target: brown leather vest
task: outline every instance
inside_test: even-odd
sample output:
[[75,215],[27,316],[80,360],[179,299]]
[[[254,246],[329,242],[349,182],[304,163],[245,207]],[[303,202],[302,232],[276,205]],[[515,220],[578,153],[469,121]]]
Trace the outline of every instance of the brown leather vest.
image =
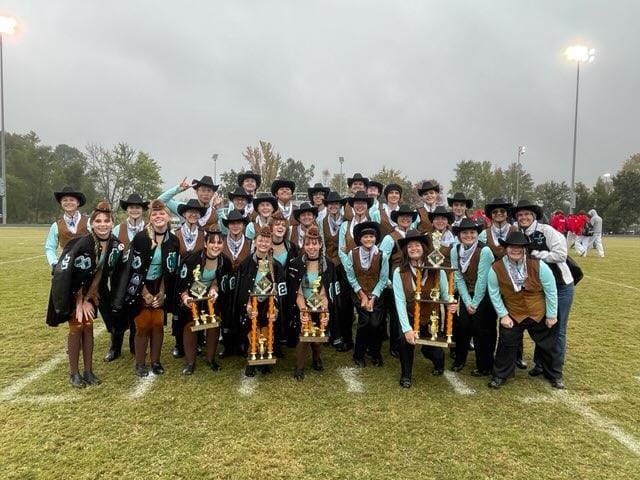
[[64,250],[64,248],[70,240],[80,237],[88,233],[88,223],[89,217],[85,215],[81,215],[81,217],[76,228],[76,234],[72,233],[68,228],[66,223],[63,217],[58,218],[56,221],[58,229],[58,240],[60,245]]
[[370,267],[368,270],[364,270],[360,261],[359,251],[360,247],[357,247],[352,250],[353,267],[356,278],[362,289],[367,295],[371,295],[375,287],[379,280],[380,274],[380,261],[381,255],[379,252],[372,257]]
[[398,244],[398,239],[403,238],[397,230],[393,229],[393,231],[389,235],[394,241],[394,245],[390,259],[391,264],[390,272],[395,271],[395,268],[399,267],[402,262],[403,253]]
[[528,275],[522,288],[519,292],[515,292],[510,278],[502,259],[493,263],[492,267],[497,276],[500,292],[504,303],[510,317],[518,323],[527,318],[531,318],[537,322],[541,321],[545,316],[545,300],[544,291],[539,276],[539,260],[527,258],[527,269]]
[[[406,267],[400,271],[400,275],[406,300],[406,305],[408,317],[410,321],[410,325],[413,327],[415,308],[415,291],[413,285],[415,279],[410,268]],[[429,299],[431,290],[436,287],[435,283],[436,275],[439,275],[439,271],[434,270],[430,270],[426,281],[420,290],[422,299]],[[430,315],[434,311],[439,312],[439,304],[421,303],[420,312],[420,325],[428,325]]]
[[123,222],[119,225],[119,229],[118,240],[123,244],[125,248],[127,248],[130,242],[129,241],[128,234],[128,230],[127,221]]
[[428,214],[424,206],[420,206],[417,210],[419,215],[420,221],[417,226],[417,230],[422,233],[430,232],[432,228],[432,224],[429,219]]
[[180,245],[180,257],[184,259],[187,255],[196,252],[200,252],[204,249],[205,245],[204,237],[204,233],[202,229],[199,230],[197,239],[194,246],[192,250],[188,251],[181,229],[177,229],[175,232],[176,237],[178,238]]
[[218,219],[217,212],[215,208],[211,207],[211,214],[205,224],[200,227],[207,230],[209,227],[213,226],[217,227],[218,225]]
[[394,231],[395,227],[390,223],[390,218],[385,209],[383,208],[381,202],[378,207],[379,211],[380,219],[381,236],[382,238],[387,235]]
[[337,266],[340,262],[338,251],[339,245],[339,229],[337,230],[335,235],[331,235],[331,230],[329,226],[328,217],[328,213],[323,220],[322,225],[324,239],[325,251],[326,256],[331,260],[333,264]]
[[[465,281],[466,286],[468,291],[470,295],[475,291],[475,286],[477,279],[479,263],[480,259],[481,251],[484,245],[479,242],[475,251],[472,256],[468,267],[466,272],[462,272],[461,262],[460,251],[463,247],[459,244],[456,245],[458,256],[458,263],[457,267],[460,271]],[[460,245],[459,249],[458,245]]]
[[350,221],[353,217],[353,209],[349,203],[346,203],[344,206],[343,213],[344,211],[343,215],[345,220]]
[[303,248],[302,247],[299,243],[300,237],[298,227],[298,225],[294,226],[296,227],[291,228],[290,233],[290,239],[289,239],[292,244],[299,248]]
[[223,253],[231,260],[231,264],[233,272],[235,273],[242,262],[250,255],[251,251],[251,241],[245,237],[244,243],[237,257],[234,261],[233,256],[229,248],[226,239],[224,242]]
[[[486,233],[486,245],[491,249],[494,256],[497,260],[501,259],[506,253],[506,249],[500,245],[498,241],[494,239],[491,229],[491,225],[485,229]],[[509,231],[510,232],[516,231],[518,227],[512,226]]]

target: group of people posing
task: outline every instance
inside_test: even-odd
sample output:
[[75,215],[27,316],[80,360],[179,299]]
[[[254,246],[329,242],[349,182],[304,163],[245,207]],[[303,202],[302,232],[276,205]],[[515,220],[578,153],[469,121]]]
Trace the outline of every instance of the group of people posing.
[[[209,369],[220,370],[219,358],[248,354],[253,308],[258,308],[258,328],[269,327],[269,296],[263,292],[266,284],[275,300],[274,355],[282,358],[285,346],[295,350],[294,378],[302,381],[310,349],[312,369],[322,371],[321,343],[299,342],[299,333],[312,319],[304,312],[311,299],[323,307],[322,328],[328,332],[330,346],[341,352],[350,352],[356,366],[383,366],[383,345],[387,339],[390,356],[400,359],[400,386],[411,387],[416,339],[428,336],[430,316],[453,314],[452,371],[465,369],[469,350],[475,349],[475,364],[470,374],[489,377],[489,387],[499,388],[520,368],[528,368],[522,356],[523,333],[526,329],[536,344],[530,376],[544,375],[554,388],[562,388],[567,324],[574,293],[574,279],[567,258],[566,237],[544,222],[541,208],[523,199],[515,205],[500,197],[484,205],[488,226],[467,216],[474,202],[460,191],[440,204],[440,185],[426,180],[417,191],[422,201],[416,208],[403,202],[403,188],[397,184],[383,185],[356,172],[347,182],[350,193],[346,198],[319,183],[308,189],[308,201],[294,207],[292,200],[296,185],[286,178],[273,181],[268,192],[260,192],[261,176],[250,171],[239,174],[235,191],[228,193],[228,209],[210,175],[187,183],[186,179],[151,202],[134,193],[119,203],[127,218],[115,225],[115,210],[106,202],[99,202],[88,217],[80,213],[86,196],[69,186],[54,194],[63,213],[51,227],[44,247],[53,274],[47,321],[50,326],[69,323],[68,346],[71,385],[79,388],[100,383],[92,366],[94,318],[100,313],[112,338],[105,362],[121,357],[125,334],[129,329],[129,348],[135,359],[135,374],[141,377],[164,373],[161,356],[165,327],[170,313],[174,358],[184,358],[183,375],[193,375],[200,353]],[[204,286],[221,319],[219,327],[193,332],[194,282]],[[443,346],[419,345],[421,354],[432,363],[432,375],[444,374],[447,342]],[[433,267],[432,254],[437,249],[443,266],[455,268],[453,297],[444,271]],[[244,374],[269,373],[271,365],[247,365]],[[429,298],[439,290],[439,300],[415,309],[418,298]],[[192,188],[196,197],[181,203],[174,197]],[[183,222],[174,232],[171,228],[172,214]],[[84,369],[81,375],[78,360],[82,351]]]

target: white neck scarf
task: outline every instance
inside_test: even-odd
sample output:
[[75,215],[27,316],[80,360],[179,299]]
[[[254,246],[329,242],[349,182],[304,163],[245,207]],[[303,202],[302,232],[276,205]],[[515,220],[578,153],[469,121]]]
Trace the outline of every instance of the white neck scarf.
[[338,232],[344,220],[343,216],[339,213],[338,212],[337,218],[334,218],[334,216],[330,214],[327,215],[329,228],[330,230],[331,236],[335,236]]
[[425,211],[431,213],[435,211],[436,205],[434,202],[433,206],[429,206],[428,204],[424,203],[423,204]]
[[499,239],[505,240],[510,230],[510,226],[506,221],[502,227],[497,227],[492,221],[491,226],[491,230],[495,245],[499,245]]
[[538,222],[536,219],[530,226],[525,229],[524,228],[524,233],[528,236],[530,236],[537,230]]
[[81,218],[81,215],[79,211],[75,211],[77,212],[72,216],[69,216],[66,212],[63,216],[63,217],[68,229],[71,233],[76,234],[78,225]]
[[508,259],[508,256],[505,255],[502,260],[506,268],[511,281],[515,292],[519,292],[522,288],[528,276],[527,265],[526,260],[526,256],[524,256],[522,261],[515,263]]
[[441,245],[447,247],[451,245],[454,241],[455,240],[453,235],[451,231],[447,229],[445,229],[442,233],[441,242],[440,240]]
[[227,244],[230,251],[234,260],[236,260],[243,247],[245,239],[245,236],[242,234],[239,240],[234,240],[231,235],[227,235]]
[[367,249],[362,246],[358,249],[360,261],[361,265],[364,270],[369,270],[373,258],[378,252],[378,248],[374,245],[371,249]]
[[195,231],[191,231],[191,230],[187,222],[184,222],[181,227],[182,236],[187,250],[189,252],[193,250],[195,246],[199,234],[199,230],[196,224],[195,226]]
[[292,205],[290,201],[287,206],[283,205],[279,200],[278,202],[279,208],[283,211],[283,215],[287,220],[290,218],[292,211]]
[[471,259],[476,250],[478,244],[477,239],[471,246],[467,247],[461,243],[460,246],[459,255],[461,271],[464,273],[466,272],[470,264]]
[[405,231],[400,228],[396,226],[395,231],[399,233],[403,239],[404,237],[405,239],[407,232],[408,231]]
[[126,225],[127,223],[128,234],[129,238],[131,238],[144,229],[145,225],[145,221],[141,220],[135,225],[132,225],[127,219]]
[[198,221],[199,225],[204,227],[207,223],[212,214],[213,208],[210,204],[205,214]]
[[300,223],[297,227],[298,233],[298,247],[302,248],[304,244],[305,234],[306,236],[306,231]]

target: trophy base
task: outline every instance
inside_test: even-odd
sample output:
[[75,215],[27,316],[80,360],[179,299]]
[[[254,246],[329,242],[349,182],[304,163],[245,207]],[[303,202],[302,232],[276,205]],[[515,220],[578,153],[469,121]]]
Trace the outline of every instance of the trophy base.
[[306,343],[326,343],[329,341],[329,337],[325,335],[326,336],[308,336],[300,335],[299,338],[299,342]]
[[257,359],[253,360],[249,359],[247,361],[247,365],[251,366],[268,365],[272,365],[276,364],[277,360],[274,355],[274,358],[270,359],[265,358],[263,359]]
[[431,338],[418,338],[414,340],[417,345],[425,345],[438,347],[443,348],[455,347],[455,342],[448,343],[446,338],[445,337],[435,340],[431,340]]
[[218,328],[221,326],[219,322],[212,322],[208,323],[204,323],[199,325],[195,325],[190,328],[192,332],[200,331],[209,329],[214,328]]

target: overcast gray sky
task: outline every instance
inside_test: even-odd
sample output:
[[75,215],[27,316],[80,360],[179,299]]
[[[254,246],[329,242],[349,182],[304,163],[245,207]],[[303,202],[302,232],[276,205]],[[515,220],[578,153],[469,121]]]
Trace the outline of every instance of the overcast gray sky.
[[164,180],[171,185],[184,175],[194,177],[213,172],[211,153],[219,152],[218,171],[245,166],[240,152],[260,139],[270,140],[285,159],[290,156],[316,165],[317,177],[324,168],[339,172],[338,156],[345,156],[345,172],[372,174],[384,165],[398,168],[413,179],[434,176],[449,185],[455,163],[462,159],[489,160],[502,167],[515,160],[518,144],[528,146],[523,162],[536,181],[570,179],[576,68],[563,58],[564,47],[581,42],[598,49],[596,61],[581,68],[577,179],[591,184],[604,172],[614,173],[628,156],[639,151],[640,65],[638,61],[640,4],[637,0],[583,1],[450,1],[312,1],[306,0],[258,1],[13,0],[3,2],[0,12],[19,18],[21,33],[5,40],[5,95],[7,131],[23,133],[34,129],[47,144],[64,143],[82,148],[90,141],[110,146],[121,140],[150,153],[160,163]]

